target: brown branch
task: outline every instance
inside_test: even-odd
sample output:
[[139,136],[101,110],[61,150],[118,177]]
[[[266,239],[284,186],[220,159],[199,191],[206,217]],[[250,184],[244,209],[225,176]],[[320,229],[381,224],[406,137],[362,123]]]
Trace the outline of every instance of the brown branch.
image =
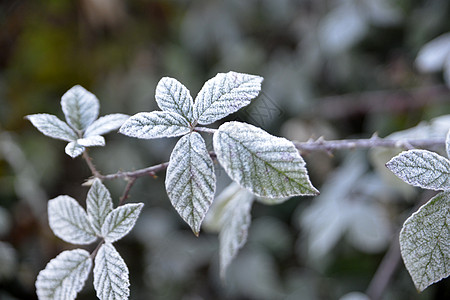
[[[408,149],[417,148],[433,148],[437,146],[442,146],[446,143],[444,138],[418,139],[411,139],[397,140],[383,139],[375,136],[369,139],[332,140],[328,141],[321,139],[315,141],[299,142],[293,142],[296,148],[303,153],[322,151],[330,153],[337,150],[347,150],[371,148],[383,147],[390,148]],[[157,173],[166,169],[169,163],[164,163],[133,171],[124,172],[120,171],[116,173],[105,175],[97,175],[102,180],[109,180],[121,178],[136,178],[144,176],[155,176]],[[210,152],[210,156],[215,159],[216,155],[214,152]]]
[[101,176],[100,172],[97,170],[95,166],[92,162],[92,158],[88,155],[87,150],[83,152],[83,158],[87,164],[89,168],[90,169],[93,176],[96,177],[100,178]]
[[119,206],[123,205],[126,200],[128,199],[130,191],[135,182],[137,178],[138,177],[130,177],[129,179],[128,177],[128,182],[126,186],[123,194],[119,200],[118,206]]

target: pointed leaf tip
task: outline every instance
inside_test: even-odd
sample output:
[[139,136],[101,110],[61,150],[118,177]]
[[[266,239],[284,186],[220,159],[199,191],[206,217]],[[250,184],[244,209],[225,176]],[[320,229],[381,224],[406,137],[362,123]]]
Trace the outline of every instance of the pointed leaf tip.
[[273,136],[261,129],[248,124],[237,122],[229,122],[220,126],[213,137],[214,148],[217,155],[218,160],[227,173],[232,179],[258,196],[264,197],[275,198],[288,197],[300,195],[319,195],[318,190],[311,184],[305,164],[303,159],[293,144],[286,139]]
[[167,192],[170,200],[173,206],[186,223],[188,223],[195,235],[199,235],[201,224],[214,198],[216,179],[212,160],[207,150],[203,139],[196,131],[182,137],[178,142],[172,152],[167,170],[165,183]]
[[97,119],[99,112],[100,105],[98,100],[96,96],[81,86],[77,85],[70,89],[62,96],[61,101],[61,106],[67,121],[74,129],[82,131],[84,130]]

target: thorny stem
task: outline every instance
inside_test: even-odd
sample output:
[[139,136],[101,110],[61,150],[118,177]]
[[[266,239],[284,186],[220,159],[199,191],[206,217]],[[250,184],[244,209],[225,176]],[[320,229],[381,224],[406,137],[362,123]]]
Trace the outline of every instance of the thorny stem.
[[95,165],[92,163],[92,159],[91,158],[88,154],[87,151],[84,151],[83,154],[83,158],[86,162],[94,177],[96,177],[100,178],[101,176],[100,172],[96,169]]
[[[391,244],[389,248],[378,267],[366,291],[367,296],[372,300],[377,300],[381,299],[384,292],[388,286],[391,281],[390,279],[394,274],[398,266],[401,261],[401,256],[399,240],[399,233],[400,229],[398,229],[397,232],[391,241]],[[412,208],[412,212],[416,211],[423,205],[428,202],[431,197],[435,192],[426,191],[423,194],[420,201]]]
[[123,194],[119,200],[118,206],[119,206],[123,205],[126,200],[128,199],[130,191],[135,182],[137,178],[138,177],[132,177],[127,179],[128,182],[126,186]]
[[[314,141],[300,142],[293,142],[295,146],[302,154],[306,154],[310,152],[319,151],[330,153],[337,150],[344,150],[363,149],[380,147],[406,149],[421,148],[433,148],[444,145],[445,141],[443,138],[423,139],[415,139],[393,140],[380,138],[376,136],[371,137],[373,138],[367,139],[332,140],[328,141],[320,139]],[[111,174],[97,176],[102,180],[109,180],[121,178],[136,178],[144,176],[155,176],[157,172],[165,170],[168,166],[168,162],[167,162],[134,171],[129,171],[125,172],[121,171]],[[210,152],[210,155],[213,159],[216,156],[214,152]]]

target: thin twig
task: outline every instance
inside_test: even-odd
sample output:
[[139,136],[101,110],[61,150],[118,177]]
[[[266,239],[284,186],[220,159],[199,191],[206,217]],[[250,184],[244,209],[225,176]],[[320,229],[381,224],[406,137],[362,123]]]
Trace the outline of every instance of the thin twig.
[[128,182],[126,186],[123,194],[119,200],[118,206],[119,206],[123,205],[126,200],[128,199],[130,191],[135,182],[137,178],[138,177],[130,177],[129,179],[128,177]]
[[[391,278],[398,267],[398,266],[401,261],[401,256],[399,240],[399,235],[398,233],[392,238],[391,244],[389,248],[378,267],[366,291],[367,296],[372,300],[379,300],[388,286],[391,281]],[[429,201],[436,192],[425,191],[423,194],[418,204],[413,207],[411,211],[413,212],[417,211],[420,207]],[[399,229],[397,232],[401,231]]]
[[199,132],[203,132],[213,134],[218,130],[216,129],[204,127],[195,127],[194,130]]
[[101,177],[101,175],[98,171],[95,166],[92,162],[92,160],[90,156],[88,155],[87,151],[84,151],[83,154],[83,158],[86,162],[88,166],[91,171],[92,175],[95,177]]
[[93,260],[95,258],[100,248],[104,243],[105,242],[103,238],[98,244],[97,246],[91,254],[90,257]]
[[[328,141],[321,139],[315,141],[301,142],[293,142],[295,146],[300,152],[305,153],[317,151],[332,152],[332,151],[348,149],[359,149],[383,147],[390,148],[408,149],[415,148],[432,148],[444,145],[445,141],[443,138],[398,140],[383,139],[375,136],[369,139],[332,140]],[[122,178],[136,178],[144,176],[153,176],[158,172],[165,170],[170,163],[166,162],[164,163],[133,171],[125,172],[121,171],[111,174],[97,176],[102,180],[108,180]],[[210,156],[214,159],[216,156],[215,152],[210,152]]]

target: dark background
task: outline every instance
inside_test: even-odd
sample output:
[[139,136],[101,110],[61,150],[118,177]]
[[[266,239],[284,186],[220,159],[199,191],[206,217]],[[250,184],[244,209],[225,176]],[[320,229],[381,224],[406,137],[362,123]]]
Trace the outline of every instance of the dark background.
[[[376,132],[381,136],[412,127],[420,122],[450,113],[450,96],[441,72],[426,74],[418,72],[414,62],[421,47],[434,38],[450,30],[450,1],[372,0],[351,1],[301,0],[200,1],[36,0],[36,1],[0,1],[0,299],[34,299],[36,274],[61,251],[75,247],[56,238],[49,229],[46,214],[46,201],[59,195],[70,195],[85,205],[87,188],[80,185],[91,175],[81,158],[72,159],[64,153],[64,142],[50,139],[39,133],[23,116],[41,112],[52,113],[61,118],[60,97],[73,85],[80,84],[98,96],[101,104],[101,115],[118,112],[130,114],[157,109],[153,94],[157,83],[162,76],[174,77],[188,87],[194,98],[205,81],[219,72],[237,71],[265,77],[261,94],[251,105],[226,119],[245,121],[263,128],[272,134],[302,141],[323,136],[328,139],[367,138]],[[133,233],[115,244],[130,268],[131,299],[337,299],[353,291],[366,291],[380,263],[404,220],[412,213],[415,204],[432,195],[399,183],[378,170],[391,157],[362,150],[335,152],[333,157],[323,153],[307,153],[305,157],[313,184],[323,193],[319,198],[294,198],[281,205],[267,206],[257,203],[252,208],[253,219],[248,242],[232,265],[225,284],[218,277],[218,240],[216,234],[204,231],[197,239],[171,206],[164,190],[164,171],[155,178],[140,178],[135,185],[129,201],[146,203]],[[91,148],[90,153],[102,174],[148,167],[168,160],[175,139],[137,140],[111,132],[105,148]],[[448,279],[434,285],[421,294],[417,292],[401,261],[382,292],[382,299],[444,299],[450,297]],[[125,185],[122,180],[105,182],[117,202]],[[95,299],[91,277],[78,299]],[[218,191],[227,184],[226,174],[218,168]]]

